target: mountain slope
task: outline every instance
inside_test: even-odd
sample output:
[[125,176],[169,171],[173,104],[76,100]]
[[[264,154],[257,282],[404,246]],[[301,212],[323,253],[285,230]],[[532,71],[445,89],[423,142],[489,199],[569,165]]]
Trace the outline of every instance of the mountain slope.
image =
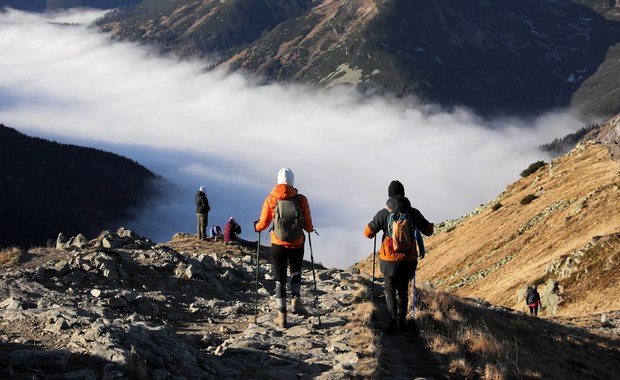
[[136,4],[140,2],[140,0],[0,0],[0,9],[7,7],[21,10],[38,12],[79,7],[87,7],[99,9],[108,9]]
[[620,115],[600,126],[601,135],[595,137],[598,141],[584,142],[568,153],[551,161],[535,172],[510,185],[495,199],[461,220],[445,222],[436,234],[426,240],[428,255],[421,263],[417,278],[462,296],[482,298],[494,304],[520,310],[524,307],[524,294],[527,286],[539,283],[547,315],[582,315],[620,310],[620,301],[616,295],[620,292],[620,282],[616,274],[620,268],[620,165],[617,157],[620,131]]
[[620,112],[620,80],[620,44],[616,44],[609,49],[603,63],[597,68],[596,72],[585,80],[571,97],[571,105],[583,112],[587,114],[598,115],[605,115],[616,114]]
[[80,231],[90,236],[99,233],[105,225],[130,217],[133,209],[140,206],[154,194],[152,190],[147,191],[147,186],[157,178],[153,173],[132,160],[100,150],[53,142],[38,138],[33,138],[0,124],[0,188],[2,192],[0,199],[0,247],[12,245],[27,246],[33,244],[43,244],[49,239],[55,239],[59,232],[75,235]]
[[266,32],[285,20],[298,16],[309,8],[311,0],[243,0],[221,1],[209,0],[205,1],[183,0],[173,2],[157,0],[146,0],[135,6],[116,10],[97,22],[104,30],[113,32],[115,38],[141,41],[157,46],[162,52],[172,52],[185,56],[194,56],[207,57],[216,61],[241,49],[247,44],[260,38]]
[[589,76],[603,60],[607,47],[615,39],[607,34],[618,28],[593,12],[566,2],[551,3],[536,1],[513,2],[485,1],[453,2],[449,1],[402,1],[352,2],[340,1],[316,8],[306,17],[289,21],[229,61],[233,68],[241,68],[275,78],[322,84],[347,83],[399,94],[416,94],[426,101],[449,105],[465,105],[482,112],[539,111],[566,104],[581,81]]
[[377,282],[373,293],[369,274],[304,265],[302,295],[308,315],[289,315],[289,326],[285,330],[273,324],[275,282],[269,247],[262,247],[257,279],[255,250],[218,241],[198,241],[194,235],[179,233],[163,245],[121,227],[116,232],[107,231],[94,240],[48,248],[31,248],[26,251],[0,250],[0,378],[15,379],[47,378],[78,379],[146,379],[169,378],[208,379],[363,379],[456,378],[481,379],[528,378],[560,379],[575,378],[613,379],[620,364],[618,337],[620,315],[610,316],[608,324],[597,324],[587,329],[497,308],[478,301],[462,300],[438,291],[418,288],[417,329],[391,334],[382,332],[388,321],[385,302]]
[[[619,24],[604,17],[592,9],[569,1],[525,1],[476,0],[457,2],[445,0],[371,0],[357,1],[333,0],[288,2],[286,8],[277,0],[254,1],[251,13],[247,0],[232,0],[227,2],[182,0],[164,3],[153,0],[145,0],[140,5],[109,14],[97,23],[105,30],[112,31],[117,38],[136,40],[157,45],[164,51],[211,58],[212,65],[251,72],[270,80],[303,82],[323,87],[341,84],[353,85],[365,91],[387,92],[401,96],[415,95],[426,102],[435,102],[447,106],[464,105],[486,114],[541,111],[569,104],[572,95],[597,69],[604,60],[609,47],[620,41]],[[580,97],[573,102],[581,104]]]

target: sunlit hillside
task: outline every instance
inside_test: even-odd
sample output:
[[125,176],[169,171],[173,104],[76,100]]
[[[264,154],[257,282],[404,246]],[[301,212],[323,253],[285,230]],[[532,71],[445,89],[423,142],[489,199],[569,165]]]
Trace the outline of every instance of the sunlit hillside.
[[[495,199],[461,220],[444,223],[436,234],[426,240],[428,255],[421,263],[417,277],[462,296],[482,298],[494,304],[521,310],[525,307],[523,295],[528,285],[539,283],[547,315],[578,315],[611,311],[620,309],[620,282],[618,278],[620,243],[620,163],[612,158],[609,147],[599,142],[591,141],[579,145],[572,151],[551,161],[533,173],[522,178],[509,186]],[[617,145],[617,130],[617,120],[605,124],[602,128],[616,135],[611,145]]]
[[[620,170],[618,136],[620,117],[616,116],[586,137],[590,141],[581,143],[570,152],[546,163],[528,175],[525,167],[522,179],[511,184],[495,199],[462,218],[438,224],[434,235],[426,239],[427,257],[420,261],[417,274],[418,283],[429,282],[438,288],[463,297],[479,298],[494,304],[525,312],[524,294],[529,285],[538,284],[544,307],[542,316],[582,316],[620,310],[620,283],[618,279],[620,244]],[[371,257],[355,265],[363,270],[371,271]]]

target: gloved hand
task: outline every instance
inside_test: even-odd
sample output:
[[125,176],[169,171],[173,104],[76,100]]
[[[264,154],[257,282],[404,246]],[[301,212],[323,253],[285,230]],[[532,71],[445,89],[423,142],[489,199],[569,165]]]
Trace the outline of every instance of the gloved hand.
[[253,224],[255,232],[259,232],[256,227],[256,226],[259,221],[260,220],[255,220]]

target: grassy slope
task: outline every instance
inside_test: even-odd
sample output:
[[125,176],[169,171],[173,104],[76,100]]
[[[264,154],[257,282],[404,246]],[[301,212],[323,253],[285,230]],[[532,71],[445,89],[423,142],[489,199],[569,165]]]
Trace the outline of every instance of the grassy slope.
[[[612,160],[607,149],[603,145],[588,143],[553,161],[533,174],[510,185],[492,204],[499,202],[503,205],[496,212],[489,207],[444,232],[427,239],[428,257],[421,264],[417,278],[440,284],[441,288],[453,290],[457,295],[483,298],[494,304],[521,310],[523,306],[523,291],[532,282],[545,283],[551,280],[560,287],[557,315],[565,315],[620,310],[620,299],[610,296],[620,291],[620,284],[615,274],[620,267],[617,258],[620,247],[620,196],[620,163]],[[567,277],[563,277],[558,273],[545,273],[548,266],[557,259],[560,269],[570,254],[574,254],[573,264],[574,272]],[[539,195],[537,199],[525,206],[519,201],[528,194]],[[593,237],[610,235],[594,244]],[[585,252],[581,257],[576,251]],[[579,296],[586,293],[585,299]]]

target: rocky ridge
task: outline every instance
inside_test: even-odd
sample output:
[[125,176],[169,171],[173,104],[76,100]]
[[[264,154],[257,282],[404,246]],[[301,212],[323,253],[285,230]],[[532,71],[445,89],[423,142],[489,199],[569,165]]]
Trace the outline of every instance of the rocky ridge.
[[[123,227],[117,232],[104,231],[98,238],[88,241],[81,236],[65,239],[60,235],[56,247],[51,249],[39,248],[20,253],[13,262],[0,268],[0,377],[33,378],[113,379],[118,378],[178,379],[245,378],[277,379],[300,378],[333,379],[363,377],[372,372],[376,363],[373,342],[376,338],[370,326],[370,311],[363,308],[368,278],[358,273],[315,267],[320,317],[313,301],[311,269],[304,269],[302,295],[310,314],[302,316],[289,314],[289,329],[279,329],[272,322],[274,308],[270,296],[274,287],[272,265],[262,261],[260,267],[258,316],[255,324],[255,250],[213,241],[202,242],[187,234],[176,234],[170,243],[157,244]],[[268,247],[262,247],[263,260],[269,256]]]

